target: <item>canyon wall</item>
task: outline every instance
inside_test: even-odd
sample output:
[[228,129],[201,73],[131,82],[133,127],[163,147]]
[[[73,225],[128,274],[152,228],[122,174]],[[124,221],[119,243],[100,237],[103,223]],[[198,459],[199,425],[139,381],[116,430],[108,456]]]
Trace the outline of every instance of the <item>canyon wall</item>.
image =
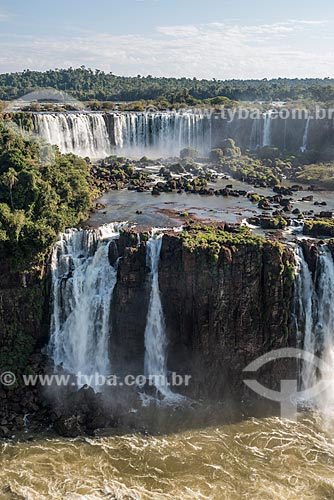
[[[257,357],[274,349],[297,345],[296,333],[291,320],[294,306],[294,257],[293,252],[276,242],[264,241],[225,243],[215,255],[205,244],[193,251],[178,233],[169,232],[163,235],[159,264],[159,288],[168,345],[166,352],[167,370],[192,377],[188,387],[180,386],[175,390],[195,399],[223,401],[230,397],[238,401],[255,398],[243,382],[243,369]],[[97,265],[105,270],[105,258],[118,272],[111,299],[110,314],[104,310],[103,314],[109,318],[109,353],[112,373],[120,376],[145,374],[145,331],[147,326],[152,280],[147,261],[147,242],[152,236],[148,233],[137,234],[133,229],[121,231],[119,238],[111,241],[109,246],[89,247],[99,257],[92,259],[92,253],[87,254],[91,266]],[[22,275],[3,268],[0,284],[1,371],[11,370],[15,373],[50,373],[54,370],[41,353],[41,348],[47,343],[52,306],[50,278],[46,272],[42,274],[31,271]],[[114,410],[115,391],[110,394],[112,410],[102,402],[101,397],[91,392],[74,394],[72,389],[59,393],[40,391],[38,387],[29,390],[19,385],[10,389],[0,388],[0,397],[2,401],[0,435],[8,436],[9,429],[23,428],[23,416],[32,412],[40,425],[48,425],[53,422],[63,435],[75,436],[84,431],[80,419],[90,428],[110,425]],[[296,378],[297,366],[285,361],[273,368],[270,364],[261,371],[263,385],[279,388],[280,379]],[[60,286],[64,293],[69,294],[74,268],[69,265],[69,276],[63,276],[65,251],[60,252],[58,244],[57,254],[62,264]],[[87,347],[78,345],[73,355],[87,351],[88,345],[94,351],[97,345],[93,325],[86,331],[92,338],[81,338],[87,343]],[[104,277],[91,267],[86,272],[97,277],[96,287]],[[83,261],[83,250],[75,247],[78,253],[78,263]],[[81,342],[80,329],[84,327],[80,317],[77,342]],[[64,347],[67,341],[59,330],[59,341]],[[72,319],[71,335],[76,335],[76,327]],[[124,407],[123,394],[118,396]],[[131,395],[129,405],[134,405]],[[89,296],[95,296],[89,288]]]
[[[279,244],[268,242],[262,245],[244,244],[227,246],[220,252],[218,261],[214,260],[208,250],[204,248],[197,253],[192,253],[177,234],[170,233],[163,236],[159,270],[159,282],[168,340],[168,369],[181,374],[190,374],[193,378],[188,392],[194,397],[222,399],[228,395],[238,395],[244,393],[242,370],[257,357],[271,350],[296,345],[296,339],[291,323],[293,303],[293,254]],[[118,280],[113,297],[111,342],[112,366],[120,373],[143,374],[144,358],[144,336],[150,288],[149,275],[145,263],[145,253],[142,246],[127,247],[118,268]],[[122,234],[118,244],[123,245],[123,239],[129,237]],[[275,373],[276,385],[280,373]],[[281,369],[287,370],[287,363]],[[268,375],[273,367],[269,367]]]

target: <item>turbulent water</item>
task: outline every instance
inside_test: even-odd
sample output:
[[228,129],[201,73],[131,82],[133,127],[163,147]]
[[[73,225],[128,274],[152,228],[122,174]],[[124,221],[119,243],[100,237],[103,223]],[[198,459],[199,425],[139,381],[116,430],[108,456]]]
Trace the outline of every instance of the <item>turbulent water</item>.
[[42,439],[32,442],[2,445],[0,463],[0,500],[242,500],[322,500],[334,498],[334,444],[332,433],[324,433],[317,415],[301,414],[297,424],[282,421],[277,418],[255,419],[232,424],[209,426],[204,426],[197,429],[152,436],[136,434],[70,441],[61,439]]
[[56,366],[61,366],[68,372],[90,376],[96,373],[106,375],[110,373],[108,346],[110,331],[109,321],[112,296],[117,277],[117,270],[110,265],[108,257],[109,245],[118,235],[120,224],[108,224],[96,230],[69,230],[61,235],[60,240],[55,244],[52,257],[52,282],[53,304],[50,339],[48,353],[54,361]]

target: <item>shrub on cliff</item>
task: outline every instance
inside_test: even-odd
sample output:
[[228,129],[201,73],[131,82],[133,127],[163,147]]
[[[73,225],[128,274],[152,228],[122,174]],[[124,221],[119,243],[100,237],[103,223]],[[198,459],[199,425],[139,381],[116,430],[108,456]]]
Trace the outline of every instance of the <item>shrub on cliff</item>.
[[85,161],[73,155],[63,155],[55,148],[55,163],[40,163],[38,145],[28,141],[7,128],[4,123],[0,122],[0,254],[2,258],[10,258],[14,260],[16,266],[38,261],[57,237],[57,233],[69,226],[75,225],[86,216],[91,205],[91,198],[89,180],[89,167]]
[[208,252],[216,263],[219,259],[220,251],[225,247],[232,247],[236,245],[248,244],[251,245],[259,245],[261,246],[264,241],[261,237],[258,237],[251,234],[248,228],[242,227],[232,232],[215,226],[210,225],[198,224],[190,229],[179,234],[179,237],[182,239],[184,247],[188,249],[192,253],[199,253],[203,251]]

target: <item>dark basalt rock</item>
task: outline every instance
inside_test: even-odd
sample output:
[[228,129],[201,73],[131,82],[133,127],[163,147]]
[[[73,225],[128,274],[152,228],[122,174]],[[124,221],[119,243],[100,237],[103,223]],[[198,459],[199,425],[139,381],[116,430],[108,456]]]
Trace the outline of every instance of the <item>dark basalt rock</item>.
[[331,211],[321,211],[319,215],[320,218],[327,218],[332,219],[333,217],[333,212]]
[[[242,369],[252,360],[271,349],[293,345],[295,340],[294,334],[290,328],[290,316],[292,304],[293,284],[288,268],[293,265],[294,258],[289,250],[280,250],[278,246],[268,243],[261,247],[244,244],[228,248],[221,252],[218,263],[214,264],[204,250],[198,254],[191,253],[175,235],[168,234],[164,237],[161,255],[160,274],[160,286],[170,344],[169,351],[169,369],[182,374],[189,374],[193,376],[190,387],[184,390],[195,397],[207,397],[215,399],[224,399],[230,395],[239,396],[248,392],[243,383]],[[274,379],[280,372],[289,369],[284,363],[275,370]],[[271,367],[265,376],[268,381],[273,374]],[[289,370],[294,370],[293,365]]]
[[309,267],[310,271],[314,274],[316,270],[318,256],[319,254],[319,250],[318,245],[313,242],[315,241],[309,240],[301,240],[300,244],[302,248],[305,259]]

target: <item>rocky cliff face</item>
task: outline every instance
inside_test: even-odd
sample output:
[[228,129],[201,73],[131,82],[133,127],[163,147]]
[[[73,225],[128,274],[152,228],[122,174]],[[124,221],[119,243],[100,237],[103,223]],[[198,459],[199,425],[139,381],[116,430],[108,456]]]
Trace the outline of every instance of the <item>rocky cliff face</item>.
[[[179,391],[196,398],[223,400],[231,396],[239,400],[249,395],[244,384],[242,370],[252,361],[262,354],[281,347],[294,346],[296,341],[290,322],[293,304],[293,254],[276,242],[231,241],[211,248],[204,244],[193,250],[178,233],[168,233],[163,236],[159,270],[160,292],[169,342],[168,355],[168,370],[192,377],[189,388],[180,387]],[[133,230],[123,231],[116,244],[110,246],[109,259],[113,266],[117,261],[118,277],[112,300],[110,322],[110,351],[113,373],[123,376],[127,374],[144,374],[145,341],[144,337],[151,286],[150,273],[146,263],[146,242],[149,235],[142,232],[139,243],[138,234]],[[23,276],[4,268],[0,280],[0,371],[27,372],[49,371],[39,350],[47,342],[49,327],[50,281],[48,276],[31,272]],[[73,393],[69,392],[70,404],[66,404],[66,394],[59,394],[56,403],[42,391],[17,387],[11,390],[0,389],[1,408],[0,413],[0,437],[9,435],[12,429],[23,427],[23,414],[34,413],[38,422],[52,423],[66,435],[68,422],[72,425],[67,435],[75,435],[86,428],[91,429],[105,422],[109,426],[114,410],[115,394],[124,409],[124,397],[134,401],[135,395],[110,393],[106,413],[102,398],[91,398],[91,405],[84,404],[85,414],[78,401],[74,412]],[[268,366],[262,374],[261,382],[271,387],[277,387],[281,378],[295,378],[297,368],[284,362],[280,365]],[[128,406],[123,414],[128,414]]]
[[[3,261],[1,265],[0,278],[0,373],[8,371],[14,373],[18,381],[22,373],[37,373],[42,369],[43,357],[39,352],[47,341],[49,329],[49,305],[50,281],[44,269],[24,273],[14,272]],[[39,410],[39,397],[36,389],[27,389],[19,385],[7,389],[0,385],[0,436],[8,437],[12,428],[19,429],[24,427],[23,416],[28,413],[32,414]]]
[[[281,245],[270,242],[259,245],[245,243],[222,248],[217,261],[206,248],[194,253],[186,247],[183,240],[177,234],[169,233],[163,237],[159,274],[161,296],[169,342],[168,369],[181,374],[189,374],[193,377],[188,392],[194,397],[205,397],[220,399],[232,394],[239,396],[244,393],[242,370],[257,357],[273,349],[295,345],[295,337],[290,323],[293,304],[293,254]],[[126,248],[119,266],[118,281],[114,294],[112,317],[113,330],[111,336],[113,366],[120,373],[143,373],[144,357],[144,336],[149,295],[149,277],[145,262],[145,250],[144,245]],[[279,378],[279,370],[296,370],[285,363],[277,370],[276,385]],[[273,369],[271,365],[267,371],[267,378]]]
[[137,247],[137,234],[129,232],[124,232],[117,243],[118,253],[121,257],[118,264],[118,272],[117,283],[114,290],[112,302],[110,352],[113,371],[121,376],[129,374],[138,375],[143,373],[143,363],[145,351],[144,342],[144,336],[150,292],[149,271],[146,266],[146,248],[144,243]]
[[0,274],[0,345],[1,349],[0,360],[0,369],[17,370],[24,368],[30,355],[45,344],[48,338],[49,324],[49,293],[50,281],[44,269],[23,273],[11,271],[3,262]]
[[[291,268],[293,256],[279,245],[268,242],[263,245],[242,244],[221,249],[217,263],[203,250],[196,254],[189,252],[178,238],[173,235],[164,236],[161,258],[160,284],[170,343],[169,368],[180,373],[189,373],[193,374],[192,389],[197,397],[211,397],[215,399],[221,399],[234,394],[244,394],[244,388],[242,370],[252,361],[261,355],[271,350],[296,344],[290,323],[293,292],[293,283],[291,277]],[[274,367],[268,366],[266,379]],[[276,365],[276,382],[279,378],[279,370]],[[286,369],[285,363],[281,368]]]

